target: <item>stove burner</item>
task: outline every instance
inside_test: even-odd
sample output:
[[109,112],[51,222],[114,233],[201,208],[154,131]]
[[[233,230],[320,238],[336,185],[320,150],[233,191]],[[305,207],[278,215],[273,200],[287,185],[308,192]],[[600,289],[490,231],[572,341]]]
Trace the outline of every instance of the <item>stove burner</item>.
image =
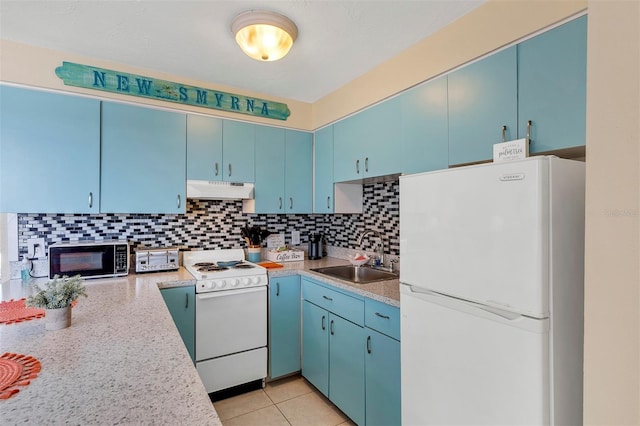
[[197,271],[200,272],[215,272],[227,270],[229,268],[224,267],[220,267],[212,264],[211,265],[203,266],[198,267]]
[[234,266],[234,269],[247,269],[254,268],[254,266],[249,264],[243,263],[241,263]]
[[192,266],[196,267],[207,266],[214,266],[216,265],[212,262],[198,262],[200,263],[196,263]]

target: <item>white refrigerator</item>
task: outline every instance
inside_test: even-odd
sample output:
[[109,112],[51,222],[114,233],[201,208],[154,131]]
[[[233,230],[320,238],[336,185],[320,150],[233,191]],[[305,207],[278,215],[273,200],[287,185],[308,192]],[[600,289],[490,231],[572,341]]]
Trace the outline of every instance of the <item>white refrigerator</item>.
[[519,161],[476,165],[400,177],[400,275],[402,424],[409,425],[582,425],[583,308],[584,228],[584,163],[547,156],[538,156]]

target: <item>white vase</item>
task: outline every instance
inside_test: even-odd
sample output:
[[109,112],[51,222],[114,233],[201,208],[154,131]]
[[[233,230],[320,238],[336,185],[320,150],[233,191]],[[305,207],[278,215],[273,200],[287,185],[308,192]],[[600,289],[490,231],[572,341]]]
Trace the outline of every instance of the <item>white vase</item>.
[[68,306],[64,308],[50,309],[45,309],[45,330],[57,330],[69,327],[71,324],[71,316],[72,310],[71,306]]

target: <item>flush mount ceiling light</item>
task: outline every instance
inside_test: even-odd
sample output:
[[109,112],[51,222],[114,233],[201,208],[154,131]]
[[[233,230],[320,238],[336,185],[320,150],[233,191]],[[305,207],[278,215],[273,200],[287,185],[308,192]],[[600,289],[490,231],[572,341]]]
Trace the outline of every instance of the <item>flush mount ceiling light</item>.
[[262,61],[275,61],[285,56],[289,51],[297,37],[298,30],[294,22],[288,18],[275,12],[265,11],[246,11],[235,17],[231,25],[231,29],[235,37],[237,42],[246,55],[254,59]]

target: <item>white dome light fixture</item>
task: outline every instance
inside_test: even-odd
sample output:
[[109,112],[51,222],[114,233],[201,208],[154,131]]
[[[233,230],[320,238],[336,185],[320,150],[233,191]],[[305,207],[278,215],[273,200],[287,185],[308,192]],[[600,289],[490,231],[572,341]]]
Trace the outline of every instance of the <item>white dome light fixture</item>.
[[231,25],[231,29],[239,46],[249,57],[261,61],[275,61],[280,59],[286,55],[289,51],[297,37],[298,31],[297,27],[293,21],[282,15],[271,11],[251,10],[242,13],[235,17]]

